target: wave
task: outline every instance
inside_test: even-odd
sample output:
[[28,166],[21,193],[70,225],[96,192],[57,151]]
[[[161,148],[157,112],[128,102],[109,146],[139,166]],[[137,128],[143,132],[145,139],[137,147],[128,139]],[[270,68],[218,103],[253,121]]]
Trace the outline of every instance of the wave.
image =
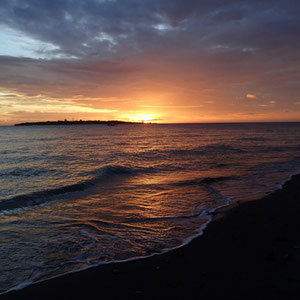
[[220,164],[216,164],[215,167],[218,168],[225,168],[232,167],[236,167],[242,165],[239,163],[218,163]]
[[248,149],[250,153],[251,152],[270,153],[285,153],[290,151],[291,152],[296,152],[300,151],[300,144],[298,145],[283,145],[279,146],[271,145],[264,145],[260,144],[256,145],[254,143],[252,149]]
[[203,215],[203,214],[202,210],[201,212],[194,214],[190,215],[172,216],[157,217],[147,218],[143,218],[139,219],[137,218],[127,219],[126,222],[130,224],[131,223],[148,223],[160,221],[177,221],[191,219],[197,218]]
[[168,159],[172,158],[176,159],[179,155],[181,157],[188,156],[192,156],[231,155],[258,152],[277,152],[296,151],[300,151],[300,145],[291,145],[293,146],[285,145],[281,146],[267,145],[255,142],[262,142],[267,140],[261,138],[241,138],[240,140],[246,141],[250,141],[254,142],[252,147],[251,148],[247,147],[246,149],[241,143],[241,147],[234,146],[227,144],[220,143],[216,143],[208,145],[199,146],[194,148],[186,149],[182,148],[174,149],[154,149],[145,151],[130,153],[127,152],[126,155],[132,156],[138,159],[142,159],[156,160],[159,158]]
[[1,152],[0,150],[0,155],[7,155],[10,154],[8,155],[19,153],[19,151],[17,150],[2,150]]
[[[300,145],[295,145],[291,146],[287,145],[282,145],[284,146],[272,146],[268,147],[267,151],[270,152],[278,152],[295,151],[300,151]],[[262,152],[266,150],[263,147]]]
[[209,185],[219,181],[232,180],[236,178],[232,177],[229,177],[231,176],[225,177],[225,176],[223,177],[213,177],[199,178],[195,178],[190,180],[180,181],[173,184],[173,185],[178,186],[187,186],[198,185],[202,185],[204,184]]
[[222,154],[234,154],[245,153],[245,150],[229,145],[215,143],[217,144],[212,144],[189,149],[156,149],[145,151],[131,153],[127,153],[127,155],[151,159],[151,158],[156,159],[159,157],[166,157],[164,156],[170,157],[170,155],[178,156],[199,155],[208,155],[213,154],[211,155]]
[[97,170],[96,173],[97,175],[90,179],[80,182],[65,186],[52,189],[48,189],[26,194],[14,196],[14,197],[0,201],[0,211],[10,211],[15,209],[26,208],[42,204],[57,199],[57,196],[63,195],[69,193],[81,192],[98,184],[99,182],[119,176],[123,176],[136,174],[139,170],[134,169],[122,166],[114,165],[108,165]]
[[137,173],[141,169],[136,169],[119,165],[107,165],[109,166],[102,167],[95,171],[93,171],[101,176],[106,175],[128,175]]
[[284,161],[279,161],[271,163],[262,163],[252,167],[251,169],[256,171],[257,172],[269,173],[270,171],[279,173],[282,172],[290,172],[294,173],[295,172],[299,172],[300,164],[300,157],[298,156],[297,156],[292,159]]
[[263,142],[269,140],[263,137],[242,137],[244,138],[240,138],[239,140],[246,141],[252,141]]
[[218,153],[224,154],[239,153],[245,153],[245,150],[244,150],[240,148],[234,147],[230,145],[226,144],[214,143],[216,144],[212,144],[202,147],[199,148],[203,150],[204,150],[206,154],[209,153],[215,154]]
[[2,170],[1,169],[0,176],[1,177],[27,177],[38,176],[49,175],[49,173],[57,172],[56,170],[44,168],[39,168],[33,167],[35,168],[10,168]]

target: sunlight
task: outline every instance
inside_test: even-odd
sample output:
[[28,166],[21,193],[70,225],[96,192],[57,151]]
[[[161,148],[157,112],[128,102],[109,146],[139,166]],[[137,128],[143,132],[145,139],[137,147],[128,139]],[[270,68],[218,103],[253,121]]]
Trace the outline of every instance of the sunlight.
[[146,124],[156,119],[154,115],[152,114],[136,114],[138,115],[129,116],[129,119],[136,122],[142,122]]

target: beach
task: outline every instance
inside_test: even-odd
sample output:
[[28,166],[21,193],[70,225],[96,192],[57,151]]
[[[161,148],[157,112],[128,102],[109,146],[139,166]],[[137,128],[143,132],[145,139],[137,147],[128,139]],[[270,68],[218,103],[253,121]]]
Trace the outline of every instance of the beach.
[[1,299],[70,299],[75,297],[83,299],[95,298],[104,299],[256,299],[300,299],[300,224],[299,220],[300,210],[300,175],[294,175],[282,188],[262,198],[233,203],[217,212],[212,221],[205,230],[203,235],[195,239],[187,245],[163,254],[121,263],[113,263],[66,275],[32,285],[18,291],[13,291],[3,295]]
[[73,299],[153,299],[254,300],[259,299],[300,300],[300,66],[299,61],[300,39],[300,1],[262,1],[104,0],[56,0],[48,1],[0,0],[0,239],[0,299]]

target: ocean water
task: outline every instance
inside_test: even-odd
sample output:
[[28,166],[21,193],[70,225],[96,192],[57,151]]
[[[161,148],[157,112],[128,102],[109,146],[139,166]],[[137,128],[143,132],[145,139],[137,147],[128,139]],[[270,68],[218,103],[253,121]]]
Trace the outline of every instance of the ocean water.
[[257,124],[199,124],[161,125],[155,124],[107,126],[103,125],[77,126],[0,127],[0,283],[0,293],[41,280],[104,263],[152,255],[180,246],[199,234],[210,219],[211,212],[217,208],[228,204],[232,199],[241,200],[252,195],[261,194],[275,190],[292,175],[300,171],[300,123],[261,123]]

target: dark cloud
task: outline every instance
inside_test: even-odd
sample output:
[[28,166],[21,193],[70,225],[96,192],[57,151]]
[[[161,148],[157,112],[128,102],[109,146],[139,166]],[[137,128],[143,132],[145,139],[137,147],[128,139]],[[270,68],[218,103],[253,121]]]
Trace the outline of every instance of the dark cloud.
[[[120,1],[74,0],[30,0],[26,1],[16,0],[2,0],[0,6],[0,22],[41,40],[52,43],[57,46],[62,53],[79,57],[90,56],[121,56],[139,52],[151,48],[162,48],[167,42],[178,46],[177,40],[184,40],[186,44],[180,47],[194,45],[194,40],[199,41],[197,51],[202,51],[201,45],[217,45],[221,43],[228,45],[243,47],[262,47],[279,46],[277,41],[295,42],[295,37],[300,33],[299,18],[295,12],[299,10],[300,5],[295,1],[259,1],[215,0],[205,1],[183,0],[124,0]],[[158,29],[161,23],[170,26],[168,30]]]
[[300,38],[300,2],[291,0],[255,0],[251,1],[233,0],[210,0],[204,1],[184,0],[6,0],[0,0],[0,25],[20,31],[24,35],[57,46],[51,52],[61,59],[42,60],[25,58],[0,57],[0,86],[10,88],[19,89],[26,93],[41,90],[47,94],[56,95],[86,94],[100,93],[104,95],[113,96],[116,91],[126,91],[152,90],[159,87],[169,91],[172,86],[181,87],[187,86],[192,90],[215,89],[221,95],[227,94],[231,97],[237,96],[231,91],[244,96],[249,90],[270,95],[275,90],[283,96],[289,88],[292,100],[300,91],[299,83]]

